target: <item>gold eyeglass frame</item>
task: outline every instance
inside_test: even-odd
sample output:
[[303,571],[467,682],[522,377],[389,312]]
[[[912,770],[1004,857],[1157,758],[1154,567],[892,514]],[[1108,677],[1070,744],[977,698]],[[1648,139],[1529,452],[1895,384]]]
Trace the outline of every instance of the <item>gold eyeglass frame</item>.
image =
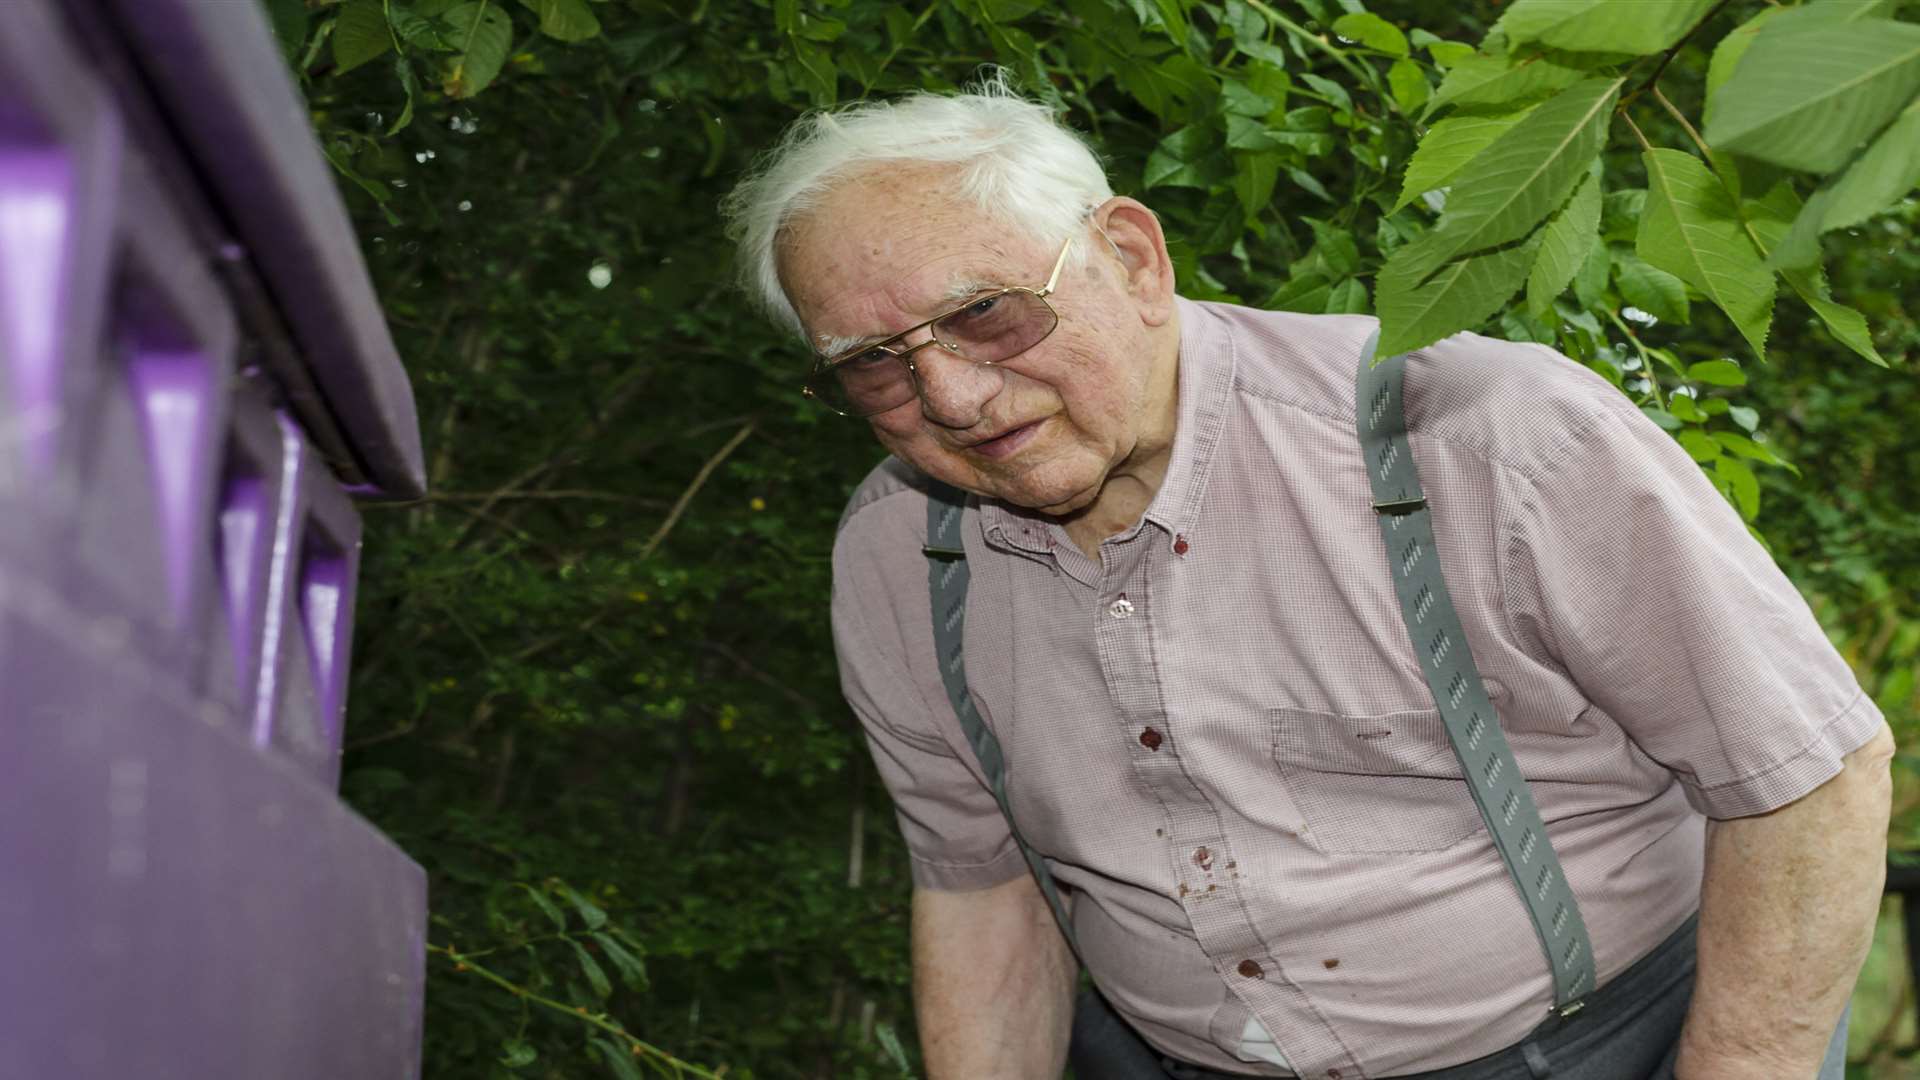
[[[837,408],[814,388],[815,383],[832,376],[837,367],[877,349],[899,360],[905,365],[918,393],[919,375],[912,358],[914,353],[931,345],[938,345],[944,350],[984,367],[1002,364],[1023,354],[1048,337],[1058,327],[1059,315],[1045,299],[1054,292],[1075,238],[1070,236],[1063,246],[1044,285],[1037,288],[1021,286],[1005,287],[981,293],[954,307],[876,343],[857,346],[830,358],[819,359],[802,386],[802,394],[838,415],[856,418],[862,418],[905,405],[907,401],[868,413],[853,413]],[[918,330],[929,327],[984,301],[1013,293],[1027,293],[1037,298],[1053,317],[1053,325],[1039,338],[1018,352],[991,362],[972,361],[956,346],[932,336],[925,342],[900,350],[893,344]]]

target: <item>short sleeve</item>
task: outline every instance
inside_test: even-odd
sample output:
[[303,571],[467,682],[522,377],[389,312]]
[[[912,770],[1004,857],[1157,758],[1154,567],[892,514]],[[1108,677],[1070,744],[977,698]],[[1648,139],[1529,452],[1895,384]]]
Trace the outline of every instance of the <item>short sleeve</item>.
[[[898,823],[910,854],[912,879],[917,887],[947,891],[986,889],[1028,872],[997,803],[977,772],[959,757],[944,728],[958,723],[938,718],[934,708],[951,711],[943,696],[935,702],[916,684],[907,651],[915,646],[927,651],[927,671],[932,672],[932,643],[924,569],[918,575],[918,607],[911,607],[914,576],[901,577],[901,558],[891,549],[874,551],[874,538],[857,518],[844,528],[835,549],[832,621],[843,692],[863,727],[876,767],[894,802]],[[912,563],[922,559],[919,538],[903,548]]]
[[1508,608],[1561,662],[1590,699],[1612,717],[1647,754],[1674,772],[1695,808],[1720,820],[1763,813],[1798,799],[1840,771],[1842,757],[1872,736],[1883,720],[1798,593],[1691,457],[1669,436],[1625,402],[1607,405],[1527,482],[1507,545]]

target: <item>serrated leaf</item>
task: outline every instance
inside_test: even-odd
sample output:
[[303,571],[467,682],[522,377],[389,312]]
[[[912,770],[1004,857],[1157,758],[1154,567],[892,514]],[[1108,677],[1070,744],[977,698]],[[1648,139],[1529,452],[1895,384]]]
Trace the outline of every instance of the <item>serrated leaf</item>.
[[509,1068],[518,1068],[533,1063],[538,1057],[537,1049],[531,1044],[521,1039],[510,1039],[503,1042],[499,1063]]
[[1382,323],[1379,355],[1392,355],[1416,349],[1457,332],[1477,326],[1498,311],[1523,283],[1535,252],[1535,241],[1455,260],[1430,273],[1434,261],[1430,250],[1420,250],[1433,241],[1430,234],[1395,251],[1377,276],[1375,304]]
[[590,936],[599,944],[607,958],[613,963],[622,981],[629,989],[640,990],[646,987],[648,979],[644,964],[637,956],[609,934],[596,932]]
[[1725,311],[1758,357],[1763,359],[1776,288],[1773,276],[1746,234],[1729,196],[1707,166],[1691,155],[1676,150],[1656,148],[1642,154],[1649,180],[1647,206],[1636,244],[1637,253],[1654,267],[1673,273]]
[[1653,267],[1631,251],[1613,252],[1614,275],[1622,298],[1629,304],[1663,321],[1686,325],[1690,320],[1690,307],[1685,285],[1678,277]]
[[[1815,243],[1816,258],[1808,266],[1778,266],[1781,276],[1822,322],[1837,341],[1872,363],[1887,367],[1887,362],[1877,351],[1864,316],[1856,310],[1833,300],[1817,257],[1818,247]],[[1802,222],[1819,212],[1820,201],[1827,191],[1819,192],[1803,207],[1790,182],[1782,180],[1761,199],[1747,201],[1743,208],[1752,228],[1779,264],[1781,252],[1801,233]]]
[[827,49],[816,43],[792,36],[789,40],[799,72],[798,81],[817,108],[833,103],[837,96],[838,70]]
[[587,927],[592,930],[598,930],[606,924],[607,916],[604,911],[585,896],[569,886],[562,885],[561,890],[576,910]]
[[1620,0],[1515,0],[1496,25],[1512,46],[1535,42],[1572,52],[1595,52],[1642,55],[1660,52],[1677,43],[1718,0],[1660,0],[1654,3],[1621,4]]
[[1457,60],[1450,68],[1428,105],[1428,116],[1451,105],[1462,108],[1500,107],[1502,111],[1540,98],[1581,81],[1586,72],[1539,57],[1517,58],[1476,53]]
[[1445,211],[1433,235],[1435,261],[1496,247],[1525,237],[1553,210],[1563,204],[1588,170],[1604,142],[1615,96],[1623,79],[1592,79],[1567,89],[1528,114],[1473,159],[1449,194]]
[[1731,360],[1722,359],[1695,363],[1688,366],[1685,377],[1692,381],[1721,386],[1741,386],[1746,384],[1747,376],[1737,363]]
[[1409,53],[1408,41],[1402,31],[1377,15],[1363,12],[1343,15],[1333,22],[1333,32],[1339,36],[1398,58],[1406,58]]
[[1722,456],[1722,447],[1716,440],[1706,433],[1698,430],[1689,429],[1677,433],[1676,439],[1696,462],[1704,463],[1712,461]]
[[1490,116],[1466,115],[1450,117],[1433,125],[1417,146],[1407,166],[1400,196],[1389,212],[1397,211],[1427,191],[1444,187],[1477,155],[1531,112],[1531,106],[1512,113]]
[[1564,291],[1592,250],[1597,239],[1602,199],[1599,178],[1589,174],[1577,187],[1565,206],[1555,213],[1543,230],[1540,249],[1529,273],[1527,297],[1528,312],[1536,318],[1544,318],[1551,312],[1553,300]]
[[1247,83],[1237,79],[1222,79],[1220,86],[1222,111],[1231,116],[1238,116],[1262,120],[1280,103],[1250,87]]
[[540,32],[559,41],[574,42],[585,40],[600,33],[601,28],[597,18],[584,0],[521,0],[522,4],[538,15]]
[[1744,520],[1751,521],[1757,517],[1760,506],[1760,492],[1757,479],[1751,469],[1741,460],[1731,456],[1723,455],[1714,461],[1714,472],[1717,484],[1738,510]]
[[1920,183],[1920,98],[1916,98],[1841,174],[1813,195],[1795,220],[1791,231],[1771,252],[1775,266],[1799,267],[1816,264],[1821,256],[1817,236],[1828,231],[1855,226],[1886,209]]
[[645,1080],[634,1061],[632,1054],[604,1038],[595,1037],[590,1039],[590,1043],[601,1053],[618,1080]]
[[1262,306],[1271,310],[1311,313],[1323,313],[1331,292],[1331,281],[1324,275],[1310,271],[1298,274],[1281,284],[1267,299]]
[[1356,238],[1350,231],[1311,217],[1301,217],[1308,224],[1315,237],[1315,245],[1312,253],[1335,276],[1350,274],[1359,268],[1360,259]]
[[566,920],[564,915],[556,905],[538,889],[526,883],[519,883],[519,887],[525,891],[540,910],[548,916],[558,930],[564,931],[566,927]]
[[1393,99],[1403,113],[1409,116],[1417,115],[1430,97],[1432,89],[1420,65],[1410,60],[1398,60],[1390,67],[1388,73],[1388,83]]
[[392,35],[379,0],[348,0],[341,8],[336,20],[332,36],[332,48],[337,74],[349,71],[382,55],[393,47]]
[[1780,18],[1763,25],[1732,76],[1718,89],[1705,135],[1711,146],[1804,171],[1827,173],[1841,166],[1859,144],[1887,123],[1920,92],[1920,26],[1884,19]]
[[596,997],[604,999],[610,996],[612,989],[611,984],[603,968],[580,942],[571,939],[567,942],[574,950],[580,967]]
[[482,92],[496,77],[512,51],[512,19],[496,5],[469,2],[460,4],[446,12],[444,18],[452,28],[452,39],[462,51],[452,60],[443,89],[450,98],[466,98]]

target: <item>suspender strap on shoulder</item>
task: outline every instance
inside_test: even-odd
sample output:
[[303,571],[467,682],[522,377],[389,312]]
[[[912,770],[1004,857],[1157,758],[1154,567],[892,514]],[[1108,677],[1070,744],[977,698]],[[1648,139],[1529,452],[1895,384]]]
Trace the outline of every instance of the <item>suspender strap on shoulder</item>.
[[1014,818],[1007,793],[1005,762],[998,740],[979,715],[967,689],[963,649],[966,600],[970,576],[961,528],[966,499],[965,493],[935,480],[929,483],[927,539],[923,551],[928,558],[932,624],[943,686],[1006,822],[1062,932],[1077,957],[1079,949],[1066,908],[1043,858],[1026,843]]
[[1552,972],[1557,1013],[1570,1016],[1595,987],[1594,963],[1587,930],[1536,806],[1489,701],[1442,573],[1429,510],[1409,443],[1403,406],[1404,354],[1373,364],[1378,332],[1363,346],[1357,380],[1358,428],[1378,522],[1399,605],[1417,657],[1474,800],[1531,918]]

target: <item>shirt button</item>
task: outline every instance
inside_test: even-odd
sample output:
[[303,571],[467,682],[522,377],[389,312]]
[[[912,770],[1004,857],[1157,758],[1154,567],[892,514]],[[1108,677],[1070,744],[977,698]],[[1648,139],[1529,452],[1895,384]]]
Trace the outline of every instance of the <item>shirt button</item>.
[[1139,737],[1139,742],[1148,749],[1156,751],[1162,743],[1163,738],[1155,729],[1148,727],[1142,731]]
[[1119,598],[1113,601],[1108,608],[1110,616],[1117,619],[1129,618],[1134,613],[1134,605],[1122,594]]
[[1173,545],[1173,552],[1178,555],[1185,555],[1188,551],[1190,545],[1184,536],[1177,536]]
[[1264,974],[1260,965],[1253,960],[1247,959],[1240,962],[1236,970],[1241,976],[1251,979],[1257,979],[1264,978]]
[[1203,871],[1210,870],[1213,863],[1214,855],[1208,847],[1202,846],[1194,851],[1192,861]]

